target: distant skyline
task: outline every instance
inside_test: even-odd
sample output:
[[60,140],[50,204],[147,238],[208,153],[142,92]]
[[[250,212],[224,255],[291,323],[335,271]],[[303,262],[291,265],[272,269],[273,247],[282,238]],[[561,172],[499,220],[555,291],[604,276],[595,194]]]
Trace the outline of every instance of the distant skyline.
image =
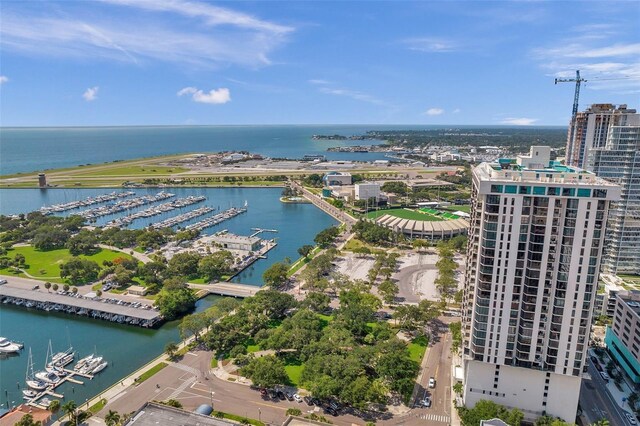
[[0,19],[0,126],[232,125],[269,124],[316,124],[519,125],[566,126],[570,118],[574,83],[554,84],[554,77],[573,77],[577,68],[588,81],[581,91],[580,110],[593,103],[625,104],[640,109],[640,33],[637,28],[640,1],[574,2],[316,2],[308,1],[214,2],[178,0],[98,0],[81,2],[2,1]]

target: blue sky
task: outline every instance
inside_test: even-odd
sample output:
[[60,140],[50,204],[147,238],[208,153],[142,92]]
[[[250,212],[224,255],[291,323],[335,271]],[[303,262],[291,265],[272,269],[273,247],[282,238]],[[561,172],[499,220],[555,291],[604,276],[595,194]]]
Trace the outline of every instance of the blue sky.
[[0,21],[0,123],[4,126],[239,124],[465,124],[566,125],[569,120],[574,88],[572,83],[553,85],[554,76],[573,76],[577,68],[588,81],[581,94],[580,109],[597,102],[624,103],[640,108],[640,2],[493,2],[311,1],[209,2],[194,0],[104,0],[100,1],[2,1]]

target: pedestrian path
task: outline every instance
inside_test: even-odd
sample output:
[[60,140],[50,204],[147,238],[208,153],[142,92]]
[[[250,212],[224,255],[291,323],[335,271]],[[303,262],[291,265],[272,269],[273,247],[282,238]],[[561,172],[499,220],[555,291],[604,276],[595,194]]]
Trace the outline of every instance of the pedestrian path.
[[417,416],[419,418],[424,420],[428,420],[445,423],[450,423],[450,416],[445,415],[441,415],[428,413],[429,414],[421,414]]

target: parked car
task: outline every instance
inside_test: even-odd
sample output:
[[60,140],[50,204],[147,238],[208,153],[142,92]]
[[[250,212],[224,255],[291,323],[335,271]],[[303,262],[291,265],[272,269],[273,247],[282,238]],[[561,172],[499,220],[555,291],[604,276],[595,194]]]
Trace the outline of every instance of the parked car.
[[430,388],[435,388],[436,384],[435,378],[430,376],[428,386]]
[[430,397],[426,396],[428,397],[424,397],[424,399],[420,401],[420,405],[423,407],[427,408],[431,407],[432,402]]
[[600,374],[603,379],[604,380],[606,381],[604,382],[608,382],[610,378],[608,374],[604,371],[600,371]]
[[624,411],[624,415],[627,419],[628,422],[632,425],[636,425],[637,423],[637,422],[634,416],[630,413],[626,411]]
[[286,398],[285,393],[283,391],[279,390],[278,389],[277,394],[278,398],[281,400],[285,400]]
[[313,398],[309,397],[310,396],[307,396],[303,397],[303,399],[306,404],[310,406],[313,406],[314,404]]
[[285,394],[286,398],[290,401],[293,401],[294,399],[294,397],[292,393],[290,392],[286,392]]
[[6,284],[9,282],[5,279],[0,279],[0,285],[5,284]]
[[261,390],[260,388],[260,393],[262,396],[266,396],[267,394],[267,389],[262,388]]
[[595,363],[597,364],[594,364],[596,369],[600,372],[604,371],[603,370],[603,368],[599,363]]
[[327,413],[332,415],[333,416],[337,416],[338,414],[338,412],[334,409],[330,407],[326,407],[325,410]]
[[293,398],[296,402],[301,403],[302,401],[302,399],[297,393],[293,395]]

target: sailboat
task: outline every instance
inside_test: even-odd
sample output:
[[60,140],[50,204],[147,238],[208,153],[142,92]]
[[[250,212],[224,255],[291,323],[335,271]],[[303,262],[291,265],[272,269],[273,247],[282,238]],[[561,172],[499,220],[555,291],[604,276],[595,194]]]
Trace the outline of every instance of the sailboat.
[[25,379],[26,383],[28,387],[35,390],[40,391],[46,390],[47,384],[42,381],[35,378],[33,370],[33,364],[31,348],[29,348],[28,364]]
[[50,384],[56,384],[60,382],[60,378],[55,372],[47,370],[47,367],[50,363],[50,359],[52,355],[52,350],[51,339],[49,342],[44,368],[45,366],[45,370],[35,373],[35,378],[43,382]]

